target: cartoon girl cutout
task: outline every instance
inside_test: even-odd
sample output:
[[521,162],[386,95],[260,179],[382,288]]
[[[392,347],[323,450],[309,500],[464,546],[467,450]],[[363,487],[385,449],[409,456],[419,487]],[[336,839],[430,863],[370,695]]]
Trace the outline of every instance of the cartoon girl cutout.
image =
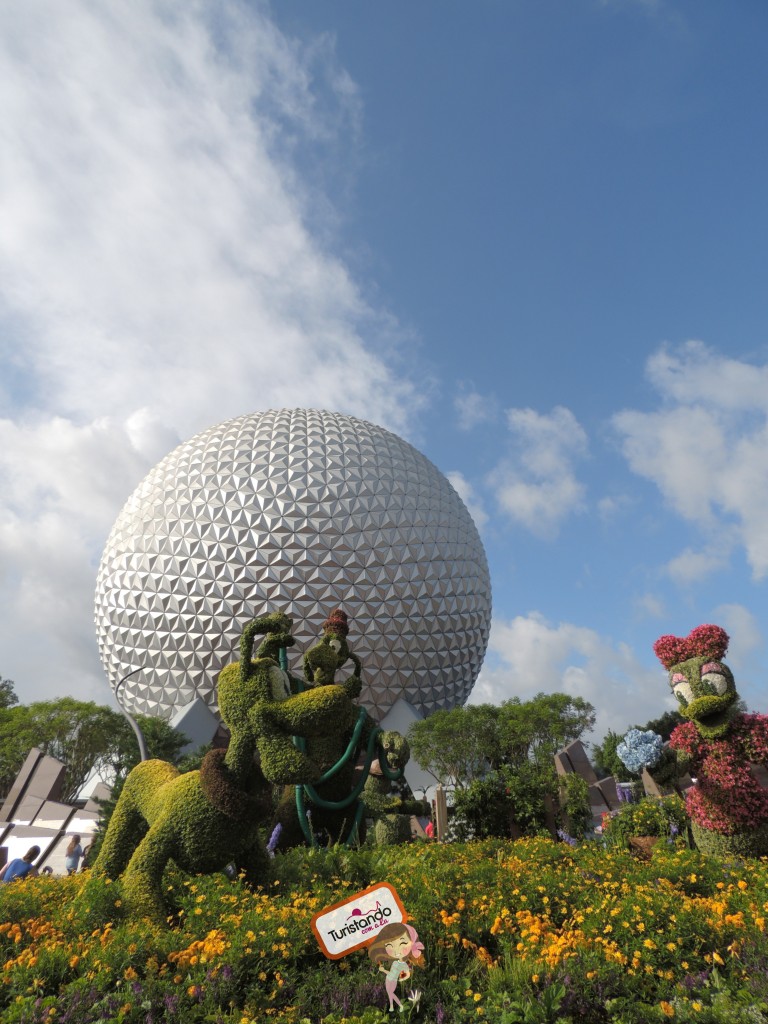
[[[379,970],[386,975],[385,988],[389,1002],[389,1012],[393,1012],[395,1002],[402,1013],[404,1006],[396,994],[397,982],[407,980],[411,975],[410,964],[423,965],[422,952],[425,946],[419,941],[417,931],[410,925],[403,923],[393,923],[384,926],[376,935],[368,948],[369,958],[379,965]],[[387,967],[385,961],[391,961]]]

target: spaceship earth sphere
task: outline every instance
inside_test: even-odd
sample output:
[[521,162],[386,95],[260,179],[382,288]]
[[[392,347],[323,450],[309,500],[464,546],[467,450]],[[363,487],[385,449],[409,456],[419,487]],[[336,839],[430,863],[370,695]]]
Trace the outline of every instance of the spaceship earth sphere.
[[101,659],[113,689],[127,673],[138,670],[121,689],[122,702],[133,712],[166,717],[198,695],[216,712],[216,679],[222,667],[236,659],[240,632],[251,618],[279,609],[293,616],[296,646],[288,651],[290,671],[301,676],[301,656],[322,634],[322,623],[334,607],[341,606],[350,619],[349,647],[362,659],[364,688],[360,700],[379,721],[402,696],[422,714],[463,704],[477,678],[487,645],[491,610],[490,580],[483,546],[470,514],[447,478],[417,449],[384,428],[350,416],[320,410],[284,409],[253,413],[213,426],[177,447],[148,474],[128,500],[112,528],[98,569],[95,616]]

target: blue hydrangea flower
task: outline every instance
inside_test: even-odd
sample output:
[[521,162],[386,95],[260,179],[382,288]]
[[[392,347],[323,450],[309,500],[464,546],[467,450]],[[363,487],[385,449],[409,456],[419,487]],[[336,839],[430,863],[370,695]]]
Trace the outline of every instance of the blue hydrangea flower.
[[644,768],[651,768],[658,763],[662,755],[663,743],[662,737],[651,730],[644,731],[637,729],[630,729],[622,741],[617,745],[616,750],[617,755],[628,770],[636,774],[640,774]]

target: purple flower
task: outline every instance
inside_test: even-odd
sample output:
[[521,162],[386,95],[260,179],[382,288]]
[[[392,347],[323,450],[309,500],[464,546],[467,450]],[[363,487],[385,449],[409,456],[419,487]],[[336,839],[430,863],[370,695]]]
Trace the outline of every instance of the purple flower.
[[[272,833],[266,848],[270,857],[274,857],[276,848],[279,842],[280,836],[283,829],[282,824],[278,822],[275,827]],[[309,818],[311,812],[307,811],[307,817]]]

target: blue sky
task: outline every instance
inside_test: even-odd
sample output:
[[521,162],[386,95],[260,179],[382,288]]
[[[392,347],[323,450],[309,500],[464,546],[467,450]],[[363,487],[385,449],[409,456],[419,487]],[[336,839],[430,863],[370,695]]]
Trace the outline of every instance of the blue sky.
[[283,405],[321,406],[371,418],[408,438],[451,478],[475,516],[490,560],[495,617],[488,656],[472,699],[495,701],[558,689],[586,696],[600,711],[596,735],[653,717],[672,704],[651,644],[662,633],[684,634],[701,622],[718,622],[733,636],[728,661],[751,708],[766,711],[768,412],[766,37],[768,10],[759,0],[728,6],[709,0],[501,0],[356,3],[116,0],[108,5],[33,0],[0,13],[0,522],[0,674],[15,679],[22,701],[68,693],[108,702],[92,624],[94,574],[108,530],[129,493],[161,456],[197,431],[241,413]]

